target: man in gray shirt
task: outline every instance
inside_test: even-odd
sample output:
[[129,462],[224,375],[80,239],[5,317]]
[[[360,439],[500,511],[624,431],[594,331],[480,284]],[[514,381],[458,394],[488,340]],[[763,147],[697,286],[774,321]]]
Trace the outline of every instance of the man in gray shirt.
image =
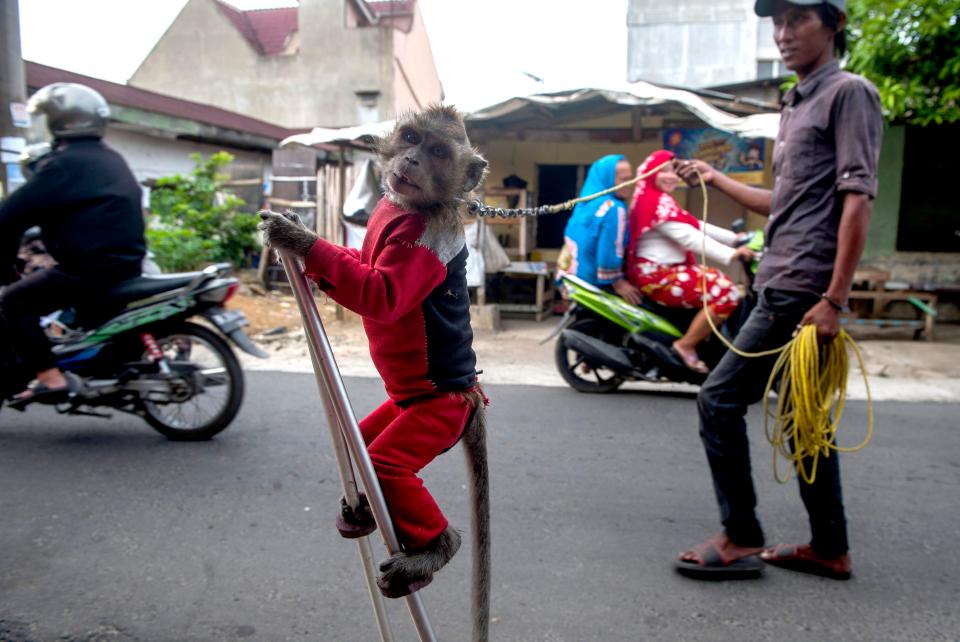
[[[773,154],[773,190],[743,186],[700,161],[684,161],[677,171],[691,184],[696,184],[698,170],[704,181],[754,211],[769,216],[765,247],[755,283],[759,301],[734,340],[740,351],[757,352],[784,345],[800,325],[815,324],[820,342],[829,342],[838,332],[852,280],[863,249],[877,185],[877,169],[883,124],[878,92],[868,80],[840,70],[835,55],[845,52],[845,0],[756,0],[755,11],[760,17],[773,16],[774,38],[787,68],[797,73],[799,83],[784,96],[780,127]],[[812,537],[809,544],[780,546],[764,550],[764,536],[757,515],[744,416],[748,405],[761,400],[775,357],[745,358],[728,351],[702,386],[698,398],[700,432],[711,470],[724,531],[679,556],[677,571],[692,577],[758,577],[766,563],[838,579],[849,579],[851,571],[837,453],[820,459],[814,484],[799,480],[801,497],[809,515]]]

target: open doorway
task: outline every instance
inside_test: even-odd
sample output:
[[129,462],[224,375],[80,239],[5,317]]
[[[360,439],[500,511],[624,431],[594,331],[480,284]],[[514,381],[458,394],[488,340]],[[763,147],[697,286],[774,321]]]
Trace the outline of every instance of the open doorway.
[[[538,165],[538,184],[537,205],[550,205],[563,202],[578,196],[580,189],[589,166],[577,165]],[[564,230],[572,212],[571,210],[554,215],[538,217],[536,247],[544,249],[557,249],[562,247]]]

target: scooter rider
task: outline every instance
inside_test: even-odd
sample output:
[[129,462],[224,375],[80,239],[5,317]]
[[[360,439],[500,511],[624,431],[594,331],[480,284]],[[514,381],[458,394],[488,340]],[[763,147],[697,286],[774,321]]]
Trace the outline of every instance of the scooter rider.
[[72,382],[57,368],[47,340],[39,324],[39,317],[64,307],[88,308],[102,302],[112,286],[140,275],[145,247],[141,189],[122,156],[102,143],[110,110],[103,96],[89,87],[72,83],[55,83],[38,90],[27,103],[30,113],[46,116],[46,126],[53,138],[52,149],[27,182],[0,203],[0,283],[11,283],[15,276],[12,269],[22,233],[35,224],[41,227],[43,243],[58,264],[8,285],[0,295],[0,339],[15,347],[25,366],[38,373],[36,380],[10,403],[15,407],[34,401],[58,402],[70,391]]

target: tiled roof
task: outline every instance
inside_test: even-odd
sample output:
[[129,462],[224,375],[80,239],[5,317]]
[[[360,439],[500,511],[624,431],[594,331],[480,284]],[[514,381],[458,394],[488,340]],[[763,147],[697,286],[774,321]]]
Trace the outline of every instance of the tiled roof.
[[30,88],[36,89],[55,82],[71,82],[86,85],[98,91],[109,103],[191,120],[249,134],[261,136],[279,141],[299,131],[289,129],[216,107],[173,97],[126,85],[98,79],[32,62],[25,61],[27,83]]
[[270,56],[281,53],[290,35],[298,30],[298,7],[292,7],[242,11],[221,0],[214,0],[219,9],[250,44],[258,54]]
[[380,18],[385,18],[395,16],[406,16],[411,14],[413,10],[414,0],[365,0],[368,7]]

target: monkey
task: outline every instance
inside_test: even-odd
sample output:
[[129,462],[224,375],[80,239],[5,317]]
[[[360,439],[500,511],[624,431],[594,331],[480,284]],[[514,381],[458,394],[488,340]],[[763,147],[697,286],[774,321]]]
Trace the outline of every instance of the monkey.
[[[472,507],[473,562],[472,615],[475,640],[487,640],[490,583],[489,490],[485,414],[488,400],[478,384],[465,271],[467,251],[461,215],[465,201],[487,176],[487,162],[470,143],[461,114],[452,106],[432,105],[425,110],[400,116],[392,133],[373,142],[381,166],[383,195],[370,218],[361,250],[340,247],[318,237],[292,217],[268,211],[261,212],[264,244],[304,258],[305,272],[328,296],[361,316],[374,363],[384,382],[388,399],[359,423],[402,547],[380,564],[377,583],[383,595],[396,599],[426,586],[457,552],[462,541],[459,532],[450,525],[417,474],[436,457],[462,441],[466,455]],[[342,500],[335,524],[343,537],[363,537],[377,527],[364,496],[359,506],[351,507]]]

